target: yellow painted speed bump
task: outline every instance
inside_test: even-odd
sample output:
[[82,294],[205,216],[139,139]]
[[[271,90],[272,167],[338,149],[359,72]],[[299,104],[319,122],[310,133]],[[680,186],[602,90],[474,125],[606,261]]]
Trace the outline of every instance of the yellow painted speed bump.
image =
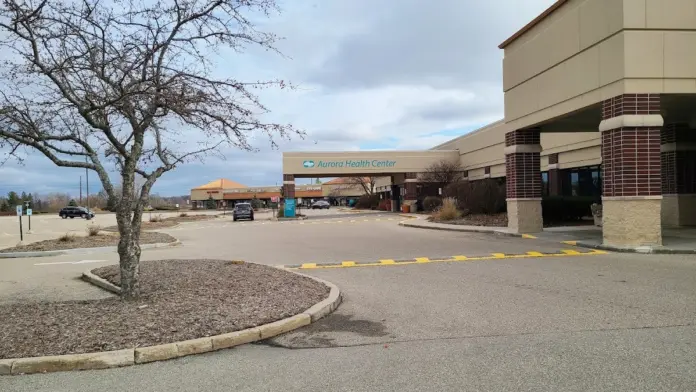
[[393,259],[381,259],[376,261],[360,263],[353,261],[343,261],[339,263],[320,264],[314,263],[305,263],[300,265],[288,266],[284,267],[288,269],[312,269],[331,268],[362,267],[375,266],[398,265],[402,266],[406,265],[430,263],[445,262],[472,261],[470,262],[497,259],[510,259],[546,257],[560,257],[587,256],[608,254],[608,252],[601,250],[593,250],[585,252],[567,249],[552,253],[545,253],[537,251],[531,251],[521,254],[492,253],[488,256],[469,256],[459,255],[448,258],[438,258],[418,257],[411,260],[413,261],[402,261],[398,262]]
[[567,245],[575,246],[577,245],[577,241],[563,241],[561,242]]
[[522,238],[529,239],[535,239],[538,238],[532,235],[526,234],[522,234]]

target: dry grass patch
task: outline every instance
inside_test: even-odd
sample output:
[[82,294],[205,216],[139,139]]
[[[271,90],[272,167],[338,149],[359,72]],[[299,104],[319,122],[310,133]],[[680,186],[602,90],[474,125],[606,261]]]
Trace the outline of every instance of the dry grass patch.
[[456,202],[454,198],[445,198],[443,201],[442,206],[437,209],[432,215],[432,221],[450,221],[462,218],[462,213],[457,207]]
[[66,233],[59,237],[58,237],[57,241],[65,243],[74,242],[76,241],[76,237],[75,234],[70,233]]
[[86,231],[89,237],[93,237],[99,235],[100,232],[102,228],[98,225],[91,225],[87,227]]

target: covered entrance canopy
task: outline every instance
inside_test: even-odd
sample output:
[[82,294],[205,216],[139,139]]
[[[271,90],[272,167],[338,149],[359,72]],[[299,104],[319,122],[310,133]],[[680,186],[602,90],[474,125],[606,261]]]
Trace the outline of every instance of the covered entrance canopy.
[[417,174],[426,171],[431,165],[443,161],[460,162],[459,150],[424,150],[422,151],[366,151],[344,152],[297,152],[283,153],[283,193],[285,201],[286,216],[294,216],[295,194],[295,178],[332,177],[354,177],[358,176],[381,177],[391,177],[392,199],[395,200],[400,196],[399,187],[404,185],[406,201],[411,192],[408,185],[411,181],[415,185]]
[[346,152],[301,152],[283,153],[283,174],[294,181],[294,178],[329,177],[339,177],[364,175],[375,176],[387,176],[398,173],[415,173],[422,172],[434,163],[444,160],[449,160],[455,162],[459,162],[459,152],[455,150],[425,150],[423,151],[368,151]]

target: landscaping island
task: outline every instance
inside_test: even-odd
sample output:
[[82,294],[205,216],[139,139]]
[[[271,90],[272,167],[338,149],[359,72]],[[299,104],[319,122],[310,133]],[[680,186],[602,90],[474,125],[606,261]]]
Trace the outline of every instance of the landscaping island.
[[[139,301],[125,302],[116,297],[98,300],[84,301],[21,303],[0,305],[0,359],[97,352],[157,345],[222,334],[265,324],[298,314],[328,297],[330,288],[315,280],[270,266],[223,260],[161,260],[142,262],[140,275],[142,297]],[[117,265],[94,269],[93,273],[117,285],[121,284]]]
[[[56,239],[46,240],[8,248],[0,249],[0,253],[28,252],[51,251],[88,248],[109,247],[117,246],[119,242],[119,235],[116,233],[106,233],[101,231],[96,233],[92,232],[85,236],[79,236],[72,234],[66,234]],[[140,244],[173,243],[177,240],[169,234],[154,232],[148,232],[142,231],[140,238]]]

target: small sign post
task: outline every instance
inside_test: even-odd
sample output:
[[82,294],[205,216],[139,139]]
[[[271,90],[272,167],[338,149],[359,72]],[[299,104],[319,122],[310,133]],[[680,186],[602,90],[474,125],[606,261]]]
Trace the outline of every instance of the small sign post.
[[26,211],[26,213],[28,217],[28,233],[31,234],[31,217],[33,212],[32,209],[28,208]]
[[19,219],[20,239],[20,241],[23,241],[23,235],[22,220],[23,206],[21,205],[17,205],[16,208],[16,213]]

